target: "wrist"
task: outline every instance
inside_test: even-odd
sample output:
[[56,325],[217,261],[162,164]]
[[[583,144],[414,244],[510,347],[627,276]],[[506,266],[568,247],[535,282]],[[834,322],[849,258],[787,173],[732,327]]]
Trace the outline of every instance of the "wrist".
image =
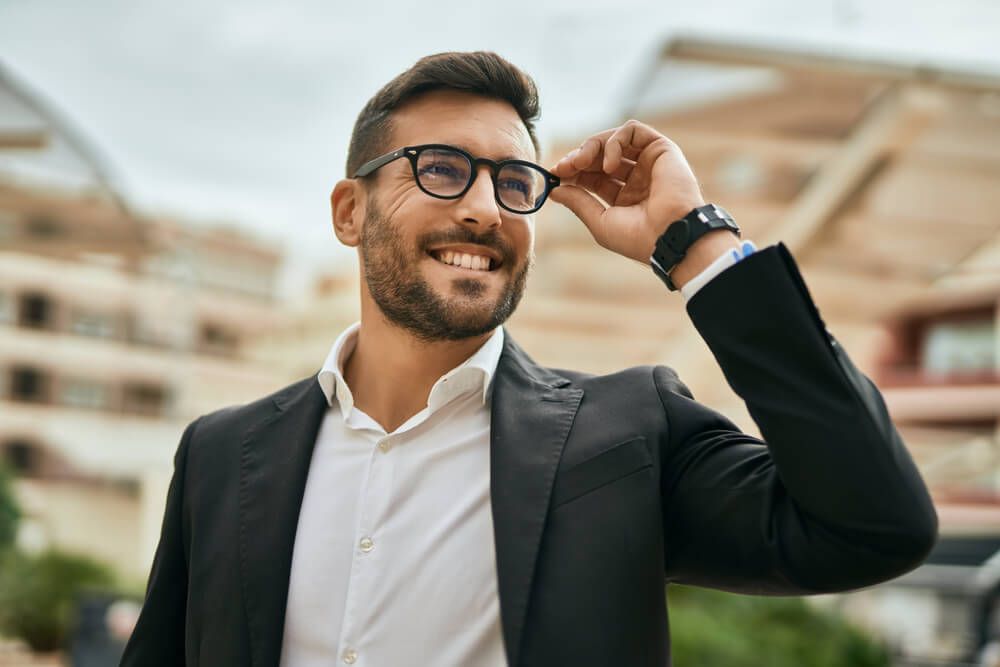
[[731,249],[741,247],[740,238],[733,232],[727,229],[718,229],[707,233],[692,244],[684,257],[673,269],[670,273],[671,280],[679,290],[693,278],[698,275],[716,260],[722,254]]
[[[670,290],[675,291],[712,262],[717,256],[737,247],[740,230],[730,214],[716,204],[693,208],[684,216],[669,225],[667,229],[656,241],[650,260],[652,269]],[[729,234],[720,234],[723,230]]]

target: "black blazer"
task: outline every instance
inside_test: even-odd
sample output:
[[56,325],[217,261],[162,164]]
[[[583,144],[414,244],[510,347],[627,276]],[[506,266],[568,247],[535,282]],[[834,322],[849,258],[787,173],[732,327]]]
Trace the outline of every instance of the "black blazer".
[[[679,582],[757,594],[807,594],[855,589],[894,577],[920,564],[936,539],[937,518],[924,484],[888,416],[879,392],[855,367],[827,331],[786,248],[779,246],[759,251],[707,284],[688,304],[690,316],[720,364],[731,386],[746,402],[767,443],[741,433],[727,418],[696,402],[672,370],[662,366],[635,367],[605,377],[539,367],[507,336],[494,380],[491,434],[491,493],[503,638],[510,666],[661,666],[670,664],[664,583]],[[254,403],[216,412],[192,422],[181,440],[143,610],[125,652],[122,665],[277,666],[279,661],[295,531],[313,446],[327,403],[313,376]]]

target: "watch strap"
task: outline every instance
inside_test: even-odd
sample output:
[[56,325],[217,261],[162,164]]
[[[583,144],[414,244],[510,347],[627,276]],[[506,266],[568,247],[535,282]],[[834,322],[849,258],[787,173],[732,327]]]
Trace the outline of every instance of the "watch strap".
[[682,218],[672,223],[657,240],[650,261],[652,268],[672,292],[678,289],[670,277],[670,272],[685,256],[688,250],[699,238],[712,231],[720,229],[728,229],[739,236],[741,231],[731,215],[723,208],[713,204],[708,204],[694,209]]

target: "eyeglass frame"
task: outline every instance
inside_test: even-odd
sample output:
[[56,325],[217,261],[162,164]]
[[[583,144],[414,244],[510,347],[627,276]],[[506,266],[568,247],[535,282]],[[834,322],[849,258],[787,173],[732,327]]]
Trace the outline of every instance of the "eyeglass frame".
[[[480,157],[475,157],[463,149],[448,144],[424,144],[412,146],[406,146],[374,158],[360,166],[351,178],[365,177],[389,163],[405,156],[410,163],[415,183],[421,191],[435,198],[449,200],[458,199],[465,195],[475,182],[479,172],[479,166],[485,164],[490,168],[490,175],[496,201],[499,206],[512,213],[524,215],[536,212],[544,205],[552,189],[560,185],[560,178],[539,165],[526,160],[512,159],[496,161]],[[472,167],[467,185],[456,195],[443,195],[431,192],[422,185],[417,170],[417,163],[420,153],[430,149],[444,149],[454,151],[467,159]],[[497,185],[497,174],[506,165],[520,165],[539,170],[545,178],[545,190],[539,198],[541,203],[531,209],[523,211],[513,209],[502,202]]]

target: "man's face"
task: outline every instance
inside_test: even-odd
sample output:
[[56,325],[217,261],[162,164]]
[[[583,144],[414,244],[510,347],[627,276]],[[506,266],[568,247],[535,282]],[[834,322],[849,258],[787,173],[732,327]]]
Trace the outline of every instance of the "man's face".
[[[361,235],[362,274],[370,296],[389,320],[425,341],[462,339],[487,333],[504,322],[514,311],[522,295],[533,258],[534,217],[511,213],[497,205],[488,169],[482,166],[471,188],[458,200],[435,199],[417,188],[409,162],[401,158],[381,168],[369,184],[365,222]],[[415,99],[394,113],[391,148],[432,143],[448,144],[464,149],[475,156],[499,160],[510,158],[536,160],[530,137],[515,110],[506,103],[456,92],[434,92]],[[490,258],[489,269],[455,266],[465,254]],[[487,262],[479,259],[472,261],[473,267]]]

